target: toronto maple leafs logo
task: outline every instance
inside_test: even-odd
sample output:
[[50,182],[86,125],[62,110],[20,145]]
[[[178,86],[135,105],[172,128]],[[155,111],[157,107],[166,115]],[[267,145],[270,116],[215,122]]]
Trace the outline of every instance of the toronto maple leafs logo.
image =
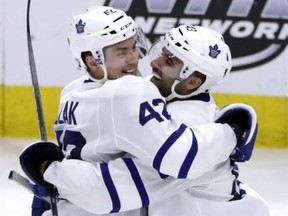
[[84,30],[86,23],[81,20],[83,19],[80,19],[76,25],[75,25],[77,33],[79,34],[84,32]]
[[221,49],[220,51],[217,44],[213,45],[215,46],[209,46],[209,51],[210,49],[209,54],[209,56],[216,59],[217,57],[221,52]]

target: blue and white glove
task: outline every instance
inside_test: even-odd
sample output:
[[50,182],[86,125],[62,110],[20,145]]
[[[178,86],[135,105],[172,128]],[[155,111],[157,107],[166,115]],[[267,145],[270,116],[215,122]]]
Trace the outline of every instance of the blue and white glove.
[[51,142],[43,141],[39,141],[31,144],[22,151],[19,158],[22,169],[25,173],[36,185],[28,183],[30,188],[34,194],[32,205],[32,216],[40,216],[47,210],[51,209],[49,197],[57,197],[58,193],[54,186],[43,179],[43,174],[47,167],[54,161],[63,161],[64,155],[59,147],[55,144]]
[[31,209],[32,208],[31,216],[42,216],[42,215],[45,211],[50,210],[50,204],[47,202],[43,200],[42,199],[35,196],[33,198]]
[[237,162],[241,162],[248,161],[251,157],[256,139],[258,128],[257,115],[253,107],[246,104],[240,103],[234,103],[229,105],[228,105],[221,109],[217,115],[215,122],[218,123],[226,123],[230,125],[233,129],[235,133],[237,138],[237,142],[236,147],[229,158]]
[[51,209],[50,205],[49,196],[50,192],[50,188],[44,187],[37,185],[29,184],[31,185],[29,185],[34,194],[34,195],[31,208],[31,216],[42,216],[42,214],[46,211]]
[[[29,178],[36,184],[44,187],[48,187],[53,186],[47,182],[43,180],[43,174],[47,167],[54,161],[61,161],[64,159],[64,155],[58,145],[55,144],[51,142],[43,141],[39,141],[31,144],[22,151],[19,158],[22,169]],[[44,163],[45,167],[43,168]]]

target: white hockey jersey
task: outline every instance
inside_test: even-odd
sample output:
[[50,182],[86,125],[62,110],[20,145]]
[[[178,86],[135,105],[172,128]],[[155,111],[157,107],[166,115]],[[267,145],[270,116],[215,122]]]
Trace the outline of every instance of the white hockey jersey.
[[[115,200],[119,200],[121,206],[120,211],[136,208],[149,205],[149,216],[163,215],[168,216],[193,214],[194,215],[246,215],[261,216],[269,214],[268,208],[264,200],[254,192],[250,190],[248,194],[240,200],[230,202],[226,202],[239,193],[239,188],[235,176],[231,173],[232,169],[229,160],[216,166],[207,173],[198,178],[191,180],[175,180],[174,178],[165,176],[163,180],[158,172],[152,169],[140,160],[136,158],[116,159],[107,165],[111,177],[110,186],[115,188],[114,196],[109,200],[109,194],[105,191],[110,189],[105,182],[105,175],[102,175],[100,165],[93,165],[84,161],[66,160],[60,163],[56,162],[51,165],[45,175],[50,181],[56,185],[61,192],[61,195],[80,206],[92,212],[97,213],[106,206],[108,210],[111,209]],[[215,103],[208,93],[191,98],[194,100],[179,101],[168,104],[169,114],[172,114],[172,118],[179,120],[190,126],[199,124],[203,124],[213,121],[217,110]],[[94,215],[83,210],[68,202],[62,201],[60,207],[60,211],[66,213],[65,215]],[[145,215],[146,209],[137,210],[119,213],[112,215],[121,215],[130,216]]]
[[[207,176],[203,179],[204,174],[213,169],[216,164],[225,163],[235,145],[235,135],[228,125],[205,125],[191,130],[185,125],[174,120],[174,113],[172,119],[166,108],[164,99],[153,84],[138,77],[127,76],[117,80],[105,83],[101,88],[97,88],[98,83],[86,81],[84,77],[67,86],[62,92],[58,119],[55,124],[55,129],[59,143],[65,151],[68,158],[82,159],[93,163],[98,162],[105,162],[122,156],[125,151],[138,158],[118,159],[108,164],[104,163],[94,166],[90,163],[71,159],[52,163],[45,173],[45,179],[57,186],[60,193],[63,197],[91,212],[99,214],[129,210],[146,206],[194,185],[199,185]],[[211,114],[203,116],[197,115],[204,123],[214,118],[216,107],[211,106]],[[176,180],[172,177],[159,178],[158,172],[171,175],[177,178],[193,178],[193,180]],[[121,169],[128,170],[128,174],[121,173]],[[74,196],[75,190],[79,192],[78,196]],[[125,186],[117,187],[118,182]],[[155,170],[151,173],[152,165]]]
[[192,130],[184,124],[179,123],[173,119],[167,111],[165,99],[160,94],[157,88],[150,82],[140,77],[130,76],[126,76],[119,79],[107,82],[100,88],[96,88],[97,83],[91,82],[85,82],[81,85],[71,85],[61,93],[59,115],[54,128],[56,132],[58,141],[62,147],[68,158],[82,159],[86,161],[97,162],[105,162],[117,158],[127,152],[145,161],[161,173],[173,176],[177,178],[193,178],[198,177],[212,168],[217,164],[226,160],[236,145],[236,138],[232,129],[227,124],[209,124],[196,127]]
[[[175,215],[182,216],[186,216],[190,215],[197,216],[241,216],[245,215],[254,216],[269,216],[269,209],[267,203],[253,190],[239,181],[238,176],[238,168],[236,164],[228,158],[225,162],[215,165],[215,167],[197,180],[193,186],[170,197],[164,198],[158,202],[153,203],[149,206],[148,213],[149,216],[171,216]],[[205,124],[209,122],[213,122],[219,109],[216,105],[211,95],[207,93],[203,93],[201,94],[182,101],[175,101],[167,104],[167,108],[172,117],[178,121],[184,123],[190,127]]]

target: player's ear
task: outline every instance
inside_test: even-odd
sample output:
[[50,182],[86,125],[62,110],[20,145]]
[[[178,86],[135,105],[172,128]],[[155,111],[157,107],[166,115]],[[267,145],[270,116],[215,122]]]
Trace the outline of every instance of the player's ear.
[[90,76],[93,78],[98,80],[99,79],[103,79],[104,75],[104,72],[101,66],[97,64],[96,65],[95,59],[92,55],[89,55],[85,56],[84,60],[86,65],[88,69],[87,70]]
[[202,85],[202,81],[200,77],[195,76],[191,76],[186,79],[188,79],[187,81],[186,88],[190,90],[194,90],[195,88],[195,90],[200,86]]
[[100,66],[96,64],[95,59],[92,55],[89,55],[85,57],[85,62],[88,67],[88,68],[93,69],[91,68],[95,68],[95,69],[99,67]]

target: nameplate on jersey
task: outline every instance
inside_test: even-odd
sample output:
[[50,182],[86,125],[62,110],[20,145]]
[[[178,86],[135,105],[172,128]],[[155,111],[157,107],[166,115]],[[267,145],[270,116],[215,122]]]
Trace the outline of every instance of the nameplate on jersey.
[[75,109],[76,111],[78,104],[79,106],[79,102],[71,101],[66,101],[64,108],[61,110],[59,114],[56,122],[54,123],[59,124],[64,124],[77,125],[77,123],[75,115]]

